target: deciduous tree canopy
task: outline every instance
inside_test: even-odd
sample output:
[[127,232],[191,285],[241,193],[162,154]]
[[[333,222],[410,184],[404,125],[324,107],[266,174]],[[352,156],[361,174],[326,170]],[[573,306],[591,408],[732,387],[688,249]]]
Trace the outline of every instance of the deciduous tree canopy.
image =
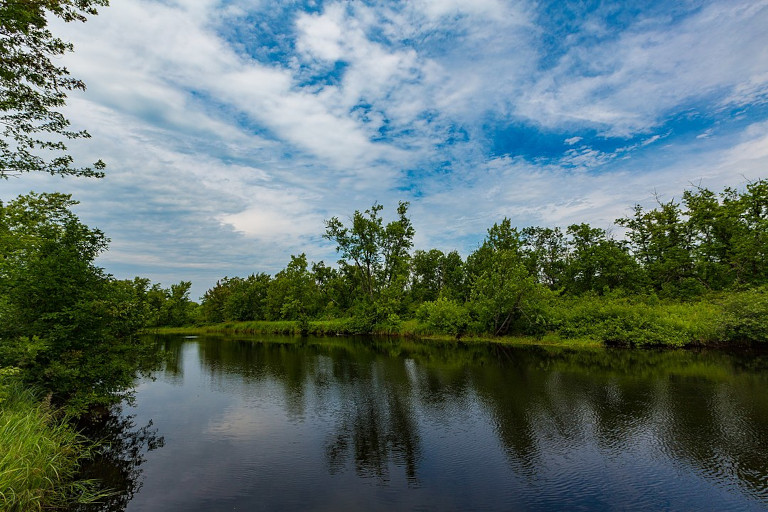
[[85,20],[87,15],[95,15],[98,7],[107,5],[108,0],[1,0],[0,5],[0,123],[2,130],[0,141],[0,177],[4,178],[26,172],[41,171],[56,175],[67,175],[100,177],[105,166],[100,160],[87,167],[77,167],[65,144],[67,140],[90,137],[86,130],[70,130],[70,121],[59,111],[66,103],[68,91],[85,89],[85,83],[71,76],[66,67],[55,64],[55,60],[73,49],[72,44],[54,36],[48,28],[48,17],[55,16],[67,22]]

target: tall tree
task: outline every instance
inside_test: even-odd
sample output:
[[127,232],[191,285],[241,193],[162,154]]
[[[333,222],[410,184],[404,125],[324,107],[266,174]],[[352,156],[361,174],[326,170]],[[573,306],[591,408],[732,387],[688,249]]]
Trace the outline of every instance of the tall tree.
[[41,171],[56,175],[68,175],[100,177],[105,166],[101,159],[89,167],[77,167],[65,144],[67,140],[90,137],[85,130],[70,130],[70,122],[59,110],[66,105],[67,92],[86,89],[83,82],[71,76],[67,68],[54,62],[73,49],[72,44],[54,36],[48,28],[48,19],[53,15],[67,22],[86,20],[86,15],[97,15],[97,7],[108,5],[108,0],[1,0],[0,5],[0,123],[2,130],[0,141],[0,177],[4,178],[26,172]]
[[115,281],[93,262],[96,256],[105,250],[108,241],[102,232],[84,225],[69,209],[77,203],[65,194],[32,194],[20,197],[6,205],[0,203],[0,366],[17,366],[23,370],[26,380],[51,393],[58,402],[67,404],[73,412],[81,412],[91,405],[119,401],[119,395],[132,385],[143,344],[133,336],[145,319],[145,281]]
[[342,257],[340,264],[351,265],[354,269],[363,292],[371,301],[375,301],[385,289],[401,288],[405,286],[409,270],[410,250],[415,232],[407,213],[408,202],[400,202],[397,210],[398,218],[385,226],[380,213],[383,207],[377,203],[363,212],[355,211],[350,228],[345,226],[336,216],[326,222],[326,232],[323,237],[336,243],[338,251]]
[[565,285],[566,290],[573,293],[581,293],[589,291],[594,291],[600,293],[618,288],[637,289],[642,284],[641,274],[639,266],[629,253],[624,243],[610,238],[602,228],[593,228],[587,224],[583,223],[569,226],[567,232],[570,237],[568,244],[570,251],[568,255],[565,271],[567,278]]
[[277,273],[271,282],[266,297],[266,307],[268,320],[296,320],[305,319],[312,316],[316,313],[319,299],[319,294],[313,274],[309,271],[306,255],[303,253],[297,256],[292,255],[291,259],[286,268]]
[[527,268],[537,281],[548,286],[554,290],[563,286],[565,277],[564,273],[567,262],[568,248],[565,236],[560,228],[526,227],[522,232],[525,244],[523,250]]
[[437,249],[432,249],[428,251],[418,250],[414,252],[411,262],[411,277],[410,290],[412,299],[416,304],[427,301],[436,301],[443,285],[443,273],[442,264],[445,257],[444,253]]
[[673,200],[666,203],[659,201],[656,209],[646,211],[639,205],[635,206],[633,216],[616,220],[618,224],[628,229],[628,237],[632,252],[644,269],[650,281],[656,289],[670,295],[688,295],[698,292],[701,286],[700,282],[695,278],[693,260],[693,249],[695,242],[695,235],[678,203]]

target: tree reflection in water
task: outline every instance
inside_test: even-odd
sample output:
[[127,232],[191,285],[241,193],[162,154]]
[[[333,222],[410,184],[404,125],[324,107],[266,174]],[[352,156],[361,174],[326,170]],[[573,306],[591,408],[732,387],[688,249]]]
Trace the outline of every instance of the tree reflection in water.
[[125,416],[121,406],[115,406],[108,411],[91,417],[81,425],[82,432],[89,437],[99,441],[99,446],[94,457],[82,467],[80,478],[99,480],[103,488],[109,489],[115,493],[95,504],[74,506],[71,512],[117,512],[125,510],[128,504],[142,486],[142,466],[145,462],[147,453],[164,446],[164,437],[158,436],[151,420],[144,427],[137,427],[132,416]]
[[[520,506],[542,511],[557,505],[567,508],[664,508],[665,499],[717,501],[722,504],[768,504],[768,354],[761,352],[585,350],[374,339],[321,339],[202,337],[196,340],[161,338],[161,350],[169,355],[160,377],[187,406],[199,408],[204,425],[228,420],[226,414],[236,410],[245,421],[227,437],[221,430],[196,430],[195,442],[183,446],[185,461],[205,475],[211,447],[217,451],[216,480],[205,488],[205,499],[228,499],[233,496],[281,507],[288,494],[304,505],[330,496],[332,485],[345,485],[348,492],[369,492],[355,482],[367,480],[398,489],[404,505],[424,505],[417,500],[429,494],[449,508],[466,508],[479,500],[490,508],[508,509],[511,494]],[[150,425],[138,428],[118,411],[103,420],[111,443],[88,472],[122,492],[96,511],[120,511],[139,490],[141,467],[148,452],[164,444]],[[167,494],[169,482],[166,465],[161,484],[147,485]],[[189,384],[196,397],[185,402],[181,390]],[[292,488],[293,464],[304,477]],[[746,495],[748,501],[728,501],[730,496]],[[138,500],[152,502],[146,489]],[[204,388],[210,402],[197,395]],[[278,474],[276,464],[290,468]]]
[[[390,461],[405,470],[406,479],[411,486],[417,485],[417,462],[420,450],[420,441],[414,412],[410,402],[413,393],[402,364],[375,363],[361,369],[366,375],[341,383],[342,407],[335,432],[329,437],[325,447],[330,473],[334,474],[343,470],[350,455],[354,458],[355,472],[362,477],[372,477],[388,482]],[[347,375],[351,373],[347,368],[336,375]]]

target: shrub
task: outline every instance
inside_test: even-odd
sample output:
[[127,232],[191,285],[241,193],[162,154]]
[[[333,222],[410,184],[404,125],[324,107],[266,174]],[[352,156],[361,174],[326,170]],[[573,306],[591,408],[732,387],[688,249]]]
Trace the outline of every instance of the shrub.
[[640,346],[682,346],[694,343],[709,343],[721,341],[723,337],[720,316],[720,308],[709,302],[677,303],[660,303],[657,298],[651,297],[646,301],[612,297],[601,297],[586,295],[577,298],[561,299],[557,307],[553,309],[554,315],[553,324],[557,325],[557,332],[565,337],[572,338],[586,337],[600,340],[608,344]]
[[417,311],[417,318],[431,329],[441,333],[450,334],[455,336],[459,336],[465,332],[470,320],[469,312],[464,306],[452,300],[441,297],[434,301],[426,302],[421,305]]
[[733,341],[743,341],[768,342],[768,285],[763,287],[731,295],[726,298],[723,305],[723,321],[726,339]]

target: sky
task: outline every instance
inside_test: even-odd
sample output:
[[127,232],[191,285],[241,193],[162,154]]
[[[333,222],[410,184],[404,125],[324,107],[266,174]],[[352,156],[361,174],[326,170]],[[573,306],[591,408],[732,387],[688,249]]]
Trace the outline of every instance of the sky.
[[166,286],[182,280],[193,281],[191,297],[197,299],[221,277],[280,271],[294,254],[305,253],[310,261],[336,262],[335,244],[322,238],[325,220],[335,216],[346,222],[353,212],[381,203],[385,220],[393,219],[398,201],[410,201],[409,213],[416,230],[415,249],[458,250],[464,257],[480,244],[488,228],[507,216],[515,226],[562,226],[584,221],[622,236],[614,221],[631,213],[631,207],[680,198],[684,189],[701,185],[717,192],[768,176],[768,0],[681,1],[566,1],[426,0],[365,2],[241,0],[115,0],[84,24],[52,21],[53,32],[74,44],[75,51],[61,60],[74,76],[84,80],[88,90],[71,94],[65,112],[75,129],[87,129],[93,138],[68,145],[82,166],[101,158],[107,163],[107,176],[100,180],[29,174],[0,183],[0,200],[33,190],[69,192],[81,203],[74,209],[86,224],[102,229],[111,239],[110,249],[97,262],[117,278],[147,277]]

